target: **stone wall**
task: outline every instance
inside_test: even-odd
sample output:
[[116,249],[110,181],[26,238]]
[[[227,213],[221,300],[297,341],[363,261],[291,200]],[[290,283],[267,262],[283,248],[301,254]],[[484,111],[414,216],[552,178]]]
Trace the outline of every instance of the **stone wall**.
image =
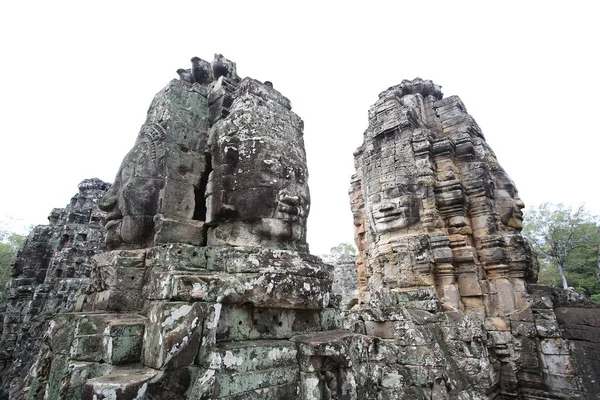
[[0,389],[0,397],[5,395],[11,380],[17,387],[20,381],[13,378],[25,375],[35,358],[51,318],[58,313],[72,311],[88,284],[91,270],[91,257],[105,249],[102,224],[104,213],[98,209],[98,202],[110,185],[95,178],[83,180],[78,186],[79,191],[64,209],[54,209],[49,216],[49,225],[36,226],[28,236],[18,253],[11,269],[12,278],[8,285],[8,298],[4,315],[0,340],[0,361],[2,368],[2,385]]

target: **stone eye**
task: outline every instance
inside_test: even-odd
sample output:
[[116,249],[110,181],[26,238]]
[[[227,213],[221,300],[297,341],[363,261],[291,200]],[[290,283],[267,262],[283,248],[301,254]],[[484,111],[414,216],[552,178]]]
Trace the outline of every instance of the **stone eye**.
[[296,181],[299,183],[305,183],[306,180],[304,171],[302,168],[298,168],[295,172]]

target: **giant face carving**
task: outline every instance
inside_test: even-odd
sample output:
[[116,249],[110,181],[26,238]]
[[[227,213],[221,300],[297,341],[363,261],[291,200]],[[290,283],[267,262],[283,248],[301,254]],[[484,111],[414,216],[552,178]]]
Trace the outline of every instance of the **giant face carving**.
[[[125,245],[144,245],[153,235],[153,218],[158,210],[159,193],[164,184],[164,179],[160,173],[159,168],[153,156],[152,144],[143,139],[138,139],[134,147],[125,157],[115,179],[114,184],[101,200],[99,204],[100,209],[107,212],[105,219],[106,243],[109,248],[116,248]],[[144,127],[142,131],[150,127]]]
[[222,225],[228,222],[243,222],[253,235],[257,235],[267,241],[272,240],[276,242],[304,242],[307,218],[310,200],[307,182],[307,173],[303,156],[286,144],[271,137],[245,138],[235,135],[228,135],[220,140],[216,147],[215,165],[209,179],[209,188],[207,193],[208,219]]
[[207,221],[213,226],[219,241],[236,245],[259,245],[305,243],[307,219],[310,201],[307,179],[306,161],[302,139],[302,121],[286,107],[286,99],[275,91],[254,80],[245,80],[242,84],[230,115],[213,128],[211,152],[213,156],[213,166],[206,195],[207,201]]
[[496,188],[494,192],[497,206],[501,222],[508,227],[518,229],[522,229],[523,214],[521,210],[524,208],[524,204],[520,198],[513,182],[504,171],[499,171],[496,175]]
[[304,242],[306,231],[306,220],[308,215],[310,200],[307,182],[307,173],[305,168],[300,162],[300,160],[286,159],[274,160],[274,167],[269,175],[271,190],[263,200],[268,207],[263,209],[264,215],[256,230],[261,236],[274,239],[278,241]]
[[[206,162],[204,157],[208,132],[208,104],[204,88],[173,80],[156,95],[149,108],[146,121],[139,133],[134,147],[125,157],[118,171],[114,184],[99,203],[100,208],[107,212],[105,227],[107,231],[106,242],[110,248],[137,248],[149,245],[155,240],[162,242],[194,242],[191,236],[198,237],[199,224],[189,222],[193,219],[202,220],[203,216],[202,210],[203,202],[196,203],[196,191],[201,192],[206,178]],[[197,232],[188,231],[193,227]]]
[[394,184],[384,186],[381,192],[369,196],[373,219],[377,233],[382,234],[402,229],[407,227],[419,221],[419,198],[416,192],[416,185],[411,184],[403,185]]

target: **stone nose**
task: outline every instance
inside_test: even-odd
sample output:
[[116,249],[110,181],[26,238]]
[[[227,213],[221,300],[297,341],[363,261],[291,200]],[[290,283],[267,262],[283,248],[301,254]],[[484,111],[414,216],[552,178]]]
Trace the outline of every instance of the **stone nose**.
[[514,199],[516,207],[520,209],[523,209],[525,206],[524,202],[523,202],[517,195],[515,199]]
[[115,193],[107,192],[100,200],[98,204],[99,209],[103,211],[108,212],[112,211],[114,209],[117,202],[118,197]]

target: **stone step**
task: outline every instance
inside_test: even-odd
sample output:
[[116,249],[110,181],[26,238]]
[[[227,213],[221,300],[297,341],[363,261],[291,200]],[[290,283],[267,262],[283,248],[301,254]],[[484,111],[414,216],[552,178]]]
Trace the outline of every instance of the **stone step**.
[[196,382],[194,392],[215,399],[242,400],[240,399],[271,400],[296,397],[299,378],[299,368],[297,358],[296,343],[288,340],[248,340],[233,342],[220,342],[201,363],[205,369]]
[[157,375],[157,371],[146,368],[141,368],[137,369],[116,369],[110,374],[88,380],[85,385],[82,398],[84,400],[131,400],[144,398],[148,385],[148,381]]
[[71,359],[79,361],[104,362],[115,365],[139,362],[147,318],[137,314],[72,313],[61,315],[61,319],[55,319],[53,330],[57,332],[56,339],[52,334],[54,347],[58,353],[68,354]]
[[281,385],[295,385],[299,380],[299,373],[298,366],[289,366],[255,371],[250,371],[242,373],[234,372],[224,373],[216,375],[213,397],[218,399],[225,398],[231,399],[236,398],[246,398],[233,395],[239,395],[246,392],[257,391]]
[[295,343],[288,340],[258,340],[254,341],[230,342],[219,343],[211,358],[211,366],[209,367],[225,372],[235,372],[242,373],[280,367],[297,365],[297,361],[296,357],[297,353]]
[[299,383],[296,382],[290,383],[258,389],[251,390],[246,392],[238,393],[230,396],[220,397],[221,400],[278,400],[285,399],[292,400],[297,398],[298,384]]

